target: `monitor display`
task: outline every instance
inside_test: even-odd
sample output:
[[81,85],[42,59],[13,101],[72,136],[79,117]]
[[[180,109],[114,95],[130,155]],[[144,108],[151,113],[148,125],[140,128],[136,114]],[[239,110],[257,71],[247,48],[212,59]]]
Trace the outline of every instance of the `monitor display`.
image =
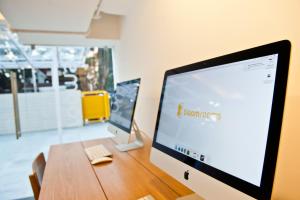
[[112,101],[110,123],[129,133],[130,133],[133,117],[137,98],[139,89],[140,81],[140,79],[137,79],[120,83],[117,84],[117,86],[116,91],[111,100]]
[[161,144],[225,172],[258,186],[260,185],[262,171],[270,118],[275,78],[278,54],[275,54],[217,66],[206,69],[198,70],[169,76],[166,81],[164,97],[156,141]]
[[[165,74],[160,102],[153,143],[154,148],[218,180],[258,199],[266,199],[270,197],[274,174],[280,134],[287,78],[290,44],[287,40],[247,50],[174,69],[168,70]],[[163,166],[167,166],[168,161],[160,162],[155,151],[153,159]],[[205,186],[195,186],[196,190],[201,187]],[[167,167],[173,174],[173,169]]]

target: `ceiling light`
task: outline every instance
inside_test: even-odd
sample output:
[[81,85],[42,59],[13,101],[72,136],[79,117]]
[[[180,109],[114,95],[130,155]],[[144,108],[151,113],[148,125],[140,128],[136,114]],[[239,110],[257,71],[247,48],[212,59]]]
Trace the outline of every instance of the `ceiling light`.
[[33,49],[31,53],[32,56],[36,56],[40,55],[39,52],[35,49]]
[[10,60],[15,60],[16,58],[16,57],[12,51],[8,51],[8,53],[4,56],[6,57]]

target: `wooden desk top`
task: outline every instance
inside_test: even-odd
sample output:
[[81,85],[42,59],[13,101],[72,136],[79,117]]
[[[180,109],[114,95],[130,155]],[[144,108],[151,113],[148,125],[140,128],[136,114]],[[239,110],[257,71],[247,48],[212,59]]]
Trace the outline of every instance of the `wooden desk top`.
[[[190,194],[193,192],[150,163],[149,158],[151,144],[151,140],[146,137],[144,148],[126,152],[120,152],[114,147],[115,143],[110,139],[100,139],[68,144],[51,146],[50,150],[43,181],[40,197],[39,199],[77,199],[91,200],[96,199],[127,200],[135,200],[146,195],[150,194],[158,200],[162,200],[175,199],[180,196]],[[88,160],[83,150],[86,147],[92,146],[98,144],[103,144],[113,155],[113,161],[109,163],[103,163],[98,165],[92,166]]]
[[188,195],[194,193],[194,192],[189,189],[173,178],[161,170],[150,162],[150,155],[152,144],[152,140],[148,137],[145,135],[144,137],[145,147],[127,152],[134,158],[149,170],[162,181],[166,184],[170,186],[179,196],[183,196]]
[[72,144],[55,145],[50,148],[49,154],[45,170],[40,194],[39,199],[44,200],[44,199],[51,200],[63,200],[80,199],[93,200],[91,199],[100,200],[104,200],[106,199],[105,195],[90,163],[83,150],[82,143],[70,143]]

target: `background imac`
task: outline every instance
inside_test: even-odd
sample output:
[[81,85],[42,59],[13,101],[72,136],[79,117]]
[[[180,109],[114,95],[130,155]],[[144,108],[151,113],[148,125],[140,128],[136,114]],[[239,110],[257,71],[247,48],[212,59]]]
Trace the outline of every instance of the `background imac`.
[[112,100],[111,109],[111,115],[110,122],[122,128],[126,131],[130,131],[136,103],[138,93],[139,89],[140,79],[136,79],[136,80],[129,81],[117,84],[116,92],[115,93],[112,97],[111,102]]
[[[134,113],[138,94],[140,83],[140,79],[136,79],[127,81],[117,84],[116,92],[111,98],[111,115],[109,123],[110,123],[108,130],[115,135],[114,139],[119,145],[115,146],[121,151],[125,151],[137,148],[144,146],[143,145],[142,137],[140,136],[140,132],[134,120]],[[129,141],[132,127],[136,135],[136,141]]]

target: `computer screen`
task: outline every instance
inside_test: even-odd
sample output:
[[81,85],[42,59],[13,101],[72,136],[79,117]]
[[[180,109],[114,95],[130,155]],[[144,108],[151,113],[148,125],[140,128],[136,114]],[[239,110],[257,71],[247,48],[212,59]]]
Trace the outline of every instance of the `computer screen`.
[[173,75],[167,78],[164,93],[164,97],[156,141],[161,144],[225,172],[258,186],[260,185],[270,117],[278,55],[274,54],[257,58],[221,65],[210,68]]
[[140,79],[137,79],[133,80],[127,81],[120,83],[117,84],[116,91],[111,100],[112,101],[110,123],[127,132],[128,133],[130,133],[133,117],[137,98],[139,89],[140,81]]
[[[267,166],[271,166],[270,171],[274,170],[272,164],[276,163],[276,158],[279,138],[282,116],[288,64],[288,59],[289,49],[285,48],[285,52],[277,51],[269,47],[258,48],[256,52],[255,49],[198,63],[167,71],[165,75],[153,144],[154,147],[202,172],[255,197],[259,196],[266,186],[270,187],[270,183],[266,180],[273,180],[273,174],[267,171]],[[286,66],[282,66],[284,61]],[[272,160],[271,164],[267,160]]]

